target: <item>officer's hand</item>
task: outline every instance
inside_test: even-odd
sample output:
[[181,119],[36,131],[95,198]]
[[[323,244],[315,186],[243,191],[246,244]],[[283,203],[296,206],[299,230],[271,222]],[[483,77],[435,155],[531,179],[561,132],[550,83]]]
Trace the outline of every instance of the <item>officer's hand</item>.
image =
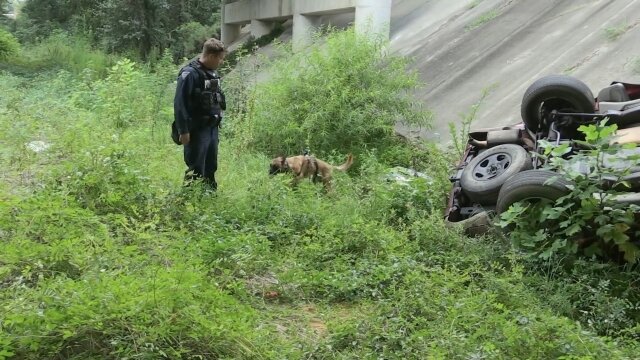
[[179,139],[180,143],[184,145],[185,145],[189,144],[190,140],[190,133],[186,133],[184,134],[180,134]]

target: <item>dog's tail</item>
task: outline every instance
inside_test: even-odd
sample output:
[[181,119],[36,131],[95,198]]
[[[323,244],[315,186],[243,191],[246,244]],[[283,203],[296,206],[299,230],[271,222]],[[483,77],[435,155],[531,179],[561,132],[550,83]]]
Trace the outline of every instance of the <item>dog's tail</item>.
[[339,166],[335,167],[333,167],[337,170],[342,171],[346,171],[352,166],[353,162],[353,155],[351,154],[349,154],[345,163]]

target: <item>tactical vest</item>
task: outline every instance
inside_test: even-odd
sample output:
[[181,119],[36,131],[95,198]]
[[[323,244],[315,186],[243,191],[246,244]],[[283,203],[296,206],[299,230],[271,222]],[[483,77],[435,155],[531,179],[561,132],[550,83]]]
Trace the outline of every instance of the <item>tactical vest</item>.
[[206,117],[210,117],[214,115],[221,116],[220,110],[226,110],[226,101],[220,85],[220,77],[215,73],[207,73],[197,59],[195,59],[186,66],[181,69],[178,75],[180,77],[187,67],[193,68],[198,73],[197,87],[195,88],[190,101],[194,106],[194,110]]

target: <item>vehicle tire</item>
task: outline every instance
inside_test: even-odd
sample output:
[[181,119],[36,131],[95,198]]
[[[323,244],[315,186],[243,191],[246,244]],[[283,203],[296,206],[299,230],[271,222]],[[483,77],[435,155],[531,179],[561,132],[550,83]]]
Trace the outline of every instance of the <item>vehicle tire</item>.
[[568,112],[595,113],[595,100],[593,94],[586,84],[575,78],[563,75],[548,75],[537,80],[528,87],[523,97],[521,105],[521,115],[526,127],[536,133],[541,127],[544,131],[550,124],[546,124],[546,117],[554,110],[561,112]]
[[484,151],[471,160],[461,175],[460,184],[463,192],[473,201],[482,205],[492,205],[496,202],[500,189],[507,179],[520,172],[532,168],[532,162],[531,157],[525,149],[518,145],[510,144],[505,144],[490,148]]
[[[496,212],[498,215],[505,211],[516,202],[530,200],[545,200],[555,202],[557,199],[570,193],[570,187],[573,183],[557,173],[551,171],[550,170],[532,170],[524,171],[508,179],[500,190],[496,206]],[[551,178],[556,178],[553,182],[547,183]]]

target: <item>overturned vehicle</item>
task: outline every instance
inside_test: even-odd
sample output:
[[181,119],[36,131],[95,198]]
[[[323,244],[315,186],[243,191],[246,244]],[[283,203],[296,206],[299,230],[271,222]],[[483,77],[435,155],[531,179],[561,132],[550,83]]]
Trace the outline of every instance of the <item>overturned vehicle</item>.
[[[618,129],[613,139],[618,144],[640,144],[640,85],[616,82],[602,89],[595,98],[590,89],[578,79],[562,75],[552,75],[541,78],[530,85],[525,92],[521,105],[522,123],[516,125],[470,132],[464,154],[450,176],[452,186],[445,215],[446,221],[451,225],[461,226],[469,236],[482,234],[491,228],[493,216],[501,214],[518,201],[553,201],[570,193],[570,183],[554,172],[543,168],[545,156],[537,156],[545,151],[541,145],[551,143],[555,145],[568,144],[573,154],[580,151],[584,135],[578,129],[581,125],[594,124],[608,118],[608,124],[616,124]],[[618,196],[615,201],[631,204],[640,204],[640,168],[631,166],[631,172],[625,176],[624,181],[628,185],[623,196]],[[579,171],[587,172],[591,171],[587,165]]]

